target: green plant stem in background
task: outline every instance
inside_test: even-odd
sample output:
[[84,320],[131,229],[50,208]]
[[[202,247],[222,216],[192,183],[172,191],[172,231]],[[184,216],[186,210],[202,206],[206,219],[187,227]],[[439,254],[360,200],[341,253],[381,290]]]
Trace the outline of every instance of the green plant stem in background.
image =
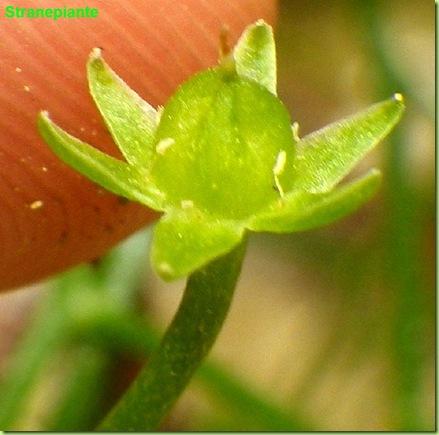
[[214,386],[212,393],[221,404],[227,407],[228,414],[235,414],[235,420],[239,425],[239,420],[244,421],[244,427],[258,430],[262,428],[266,431],[311,431],[316,430],[310,422],[305,420],[296,412],[291,409],[287,410],[273,403],[266,397],[262,397],[248,386],[245,389],[240,381],[231,374],[224,371],[216,364],[210,363],[202,366],[199,371],[199,378],[204,381],[205,386]]
[[62,386],[63,394],[61,398],[56,404],[54,412],[48,419],[48,424],[44,427],[49,431],[88,431],[94,424],[96,415],[103,416],[103,411],[106,391],[110,374],[111,361],[108,352],[104,349],[98,349],[81,345],[81,347],[72,349],[70,353],[74,363],[73,367]]
[[[393,337],[393,353],[395,380],[395,390],[394,394],[396,429],[403,430],[421,430],[425,428],[419,404],[419,389],[422,384],[422,369],[425,360],[423,335],[424,321],[424,292],[420,275],[421,265],[420,226],[418,212],[418,199],[407,175],[410,171],[409,150],[404,131],[401,127],[396,130],[394,135],[388,139],[385,156],[386,174],[386,182],[384,188],[387,222],[385,223],[387,236],[384,252],[387,282],[393,292],[396,307],[394,316]],[[370,0],[363,14],[364,24],[371,31],[363,33],[372,35],[369,41],[372,55],[376,60],[376,69],[379,75],[379,94],[396,88],[405,94],[409,93],[388,56],[384,42],[382,14],[380,11],[386,4],[378,0]],[[419,101],[414,98],[408,101],[409,107]]]
[[6,376],[0,384],[0,429],[9,430],[15,429],[16,421],[23,412],[33,388],[38,381],[47,363],[58,349],[65,338],[69,334],[66,316],[59,308],[62,304],[66,294],[51,292],[37,312],[31,328],[22,339],[20,344],[9,364]]
[[[194,378],[202,382],[203,386],[216,401],[229,407],[232,413],[236,414],[239,418],[233,421],[241,420],[247,423],[251,420],[255,430],[274,431],[312,431],[312,424],[299,415],[296,410],[284,409],[273,401],[264,393],[252,388],[216,362],[209,360],[202,364],[196,372]],[[115,352],[131,355],[142,359],[148,357],[158,345],[159,340],[157,331],[144,318],[134,315],[126,316],[107,316],[90,319],[90,323],[81,325],[76,338],[81,341],[87,340],[91,345]]]
[[[43,299],[33,318],[25,335],[19,342],[0,385],[0,428],[10,430],[15,429],[20,416],[24,414],[32,393],[38,385],[46,365],[68,346],[72,331],[89,317],[100,317],[121,315],[132,311],[140,277],[144,266],[145,249],[149,238],[149,232],[142,232],[131,237],[122,245],[105,256],[97,266],[82,266],[63,274],[50,285],[50,290]],[[92,360],[102,360],[101,356],[88,356],[88,367],[81,363],[82,350],[78,350],[75,358],[84,370],[75,366],[73,376],[82,377],[82,387],[86,389],[85,378],[92,382],[90,371],[95,365]],[[65,416],[78,404],[76,399],[73,403],[66,398],[57,411],[53,425],[58,425]],[[84,413],[75,424],[82,426],[85,417]],[[67,385],[66,394],[73,398],[76,393],[70,391]],[[74,430],[73,426],[68,429]]]
[[186,386],[197,368],[212,346],[220,330],[229,308],[240,271],[245,249],[245,241],[228,254],[212,262],[189,277],[184,295],[180,306],[159,347],[139,376],[120,401],[99,427],[100,430],[121,431],[144,431],[157,429],[161,422]]

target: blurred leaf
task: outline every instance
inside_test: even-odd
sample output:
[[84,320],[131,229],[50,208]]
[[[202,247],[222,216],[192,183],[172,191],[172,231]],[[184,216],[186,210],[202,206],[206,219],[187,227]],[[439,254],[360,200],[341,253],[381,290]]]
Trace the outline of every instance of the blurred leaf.
[[110,382],[113,378],[110,368],[114,356],[108,352],[104,352],[99,349],[85,346],[78,346],[73,349],[72,355],[68,355],[70,368],[67,378],[60,387],[62,393],[57,402],[53,404],[54,408],[45,426],[48,431],[52,432],[67,431],[65,432],[87,431],[95,425],[97,419],[102,418]]
[[120,309],[131,306],[135,300],[133,294],[140,290],[140,284],[145,273],[145,267],[149,254],[149,248],[151,237],[151,228],[149,227],[132,235],[119,245],[114,248],[100,260],[98,266],[94,265],[93,270],[94,274],[99,281],[99,286],[107,291]]

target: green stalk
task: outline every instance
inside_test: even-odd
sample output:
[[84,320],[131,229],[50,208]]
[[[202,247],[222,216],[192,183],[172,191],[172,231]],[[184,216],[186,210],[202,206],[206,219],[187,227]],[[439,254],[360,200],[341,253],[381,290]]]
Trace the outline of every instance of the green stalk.
[[99,430],[107,431],[144,431],[157,429],[169,410],[175,403],[201,362],[212,346],[220,330],[230,306],[236,283],[240,272],[245,250],[245,241],[241,245],[228,254],[212,262],[189,277],[181,304],[159,347],[146,366],[120,401],[100,425]]

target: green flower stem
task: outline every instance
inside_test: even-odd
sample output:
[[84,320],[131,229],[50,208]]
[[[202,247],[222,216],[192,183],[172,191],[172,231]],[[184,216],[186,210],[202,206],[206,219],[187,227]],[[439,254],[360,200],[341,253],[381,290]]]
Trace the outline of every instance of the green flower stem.
[[229,308],[240,271],[245,249],[245,241],[228,254],[212,262],[189,277],[181,304],[158,349],[153,355],[145,368],[116,406],[101,424],[99,430],[120,431],[143,431],[156,429],[178,398],[197,368],[212,346],[220,330]]

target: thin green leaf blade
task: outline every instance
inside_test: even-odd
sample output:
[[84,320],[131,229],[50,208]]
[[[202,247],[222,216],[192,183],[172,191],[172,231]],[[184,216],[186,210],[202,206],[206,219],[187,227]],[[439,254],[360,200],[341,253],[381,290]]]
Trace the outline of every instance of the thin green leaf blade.
[[113,193],[141,203],[157,210],[161,209],[161,193],[149,183],[147,177],[126,163],[112,157],[70,135],[50,120],[48,112],[40,112],[38,120],[38,127],[41,135],[52,150],[60,159],[91,180]]
[[125,83],[103,60],[100,49],[94,49],[91,54],[87,65],[87,70],[90,92],[113,138],[128,162],[146,170],[150,167],[153,152],[152,145],[158,117],[155,109],[146,102]]
[[153,267],[164,280],[171,280],[188,275],[208,263],[215,258],[227,253],[240,242],[243,235],[243,227],[232,221],[222,221],[212,220],[197,211],[173,211],[166,215],[159,221],[154,230],[153,242],[151,256]]
[[329,224],[353,212],[370,199],[380,185],[381,175],[378,170],[372,169],[363,177],[327,193],[312,193],[301,191],[292,192],[276,203],[267,212],[255,217],[251,222],[248,228],[254,231],[267,231],[280,233],[302,231]]
[[272,28],[261,19],[254,24],[248,27],[240,38],[236,46],[233,53],[236,65],[236,69],[239,75],[255,81],[268,89],[271,93],[276,94],[277,85],[276,56],[275,42]]
[[325,192],[331,190],[344,176],[348,174],[359,160],[390,132],[402,115],[404,108],[403,99],[399,93],[392,98],[374,105],[363,111],[349,118],[332,124],[305,137],[297,143],[297,155],[294,164],[295,172],[294,189],[312,192]]

